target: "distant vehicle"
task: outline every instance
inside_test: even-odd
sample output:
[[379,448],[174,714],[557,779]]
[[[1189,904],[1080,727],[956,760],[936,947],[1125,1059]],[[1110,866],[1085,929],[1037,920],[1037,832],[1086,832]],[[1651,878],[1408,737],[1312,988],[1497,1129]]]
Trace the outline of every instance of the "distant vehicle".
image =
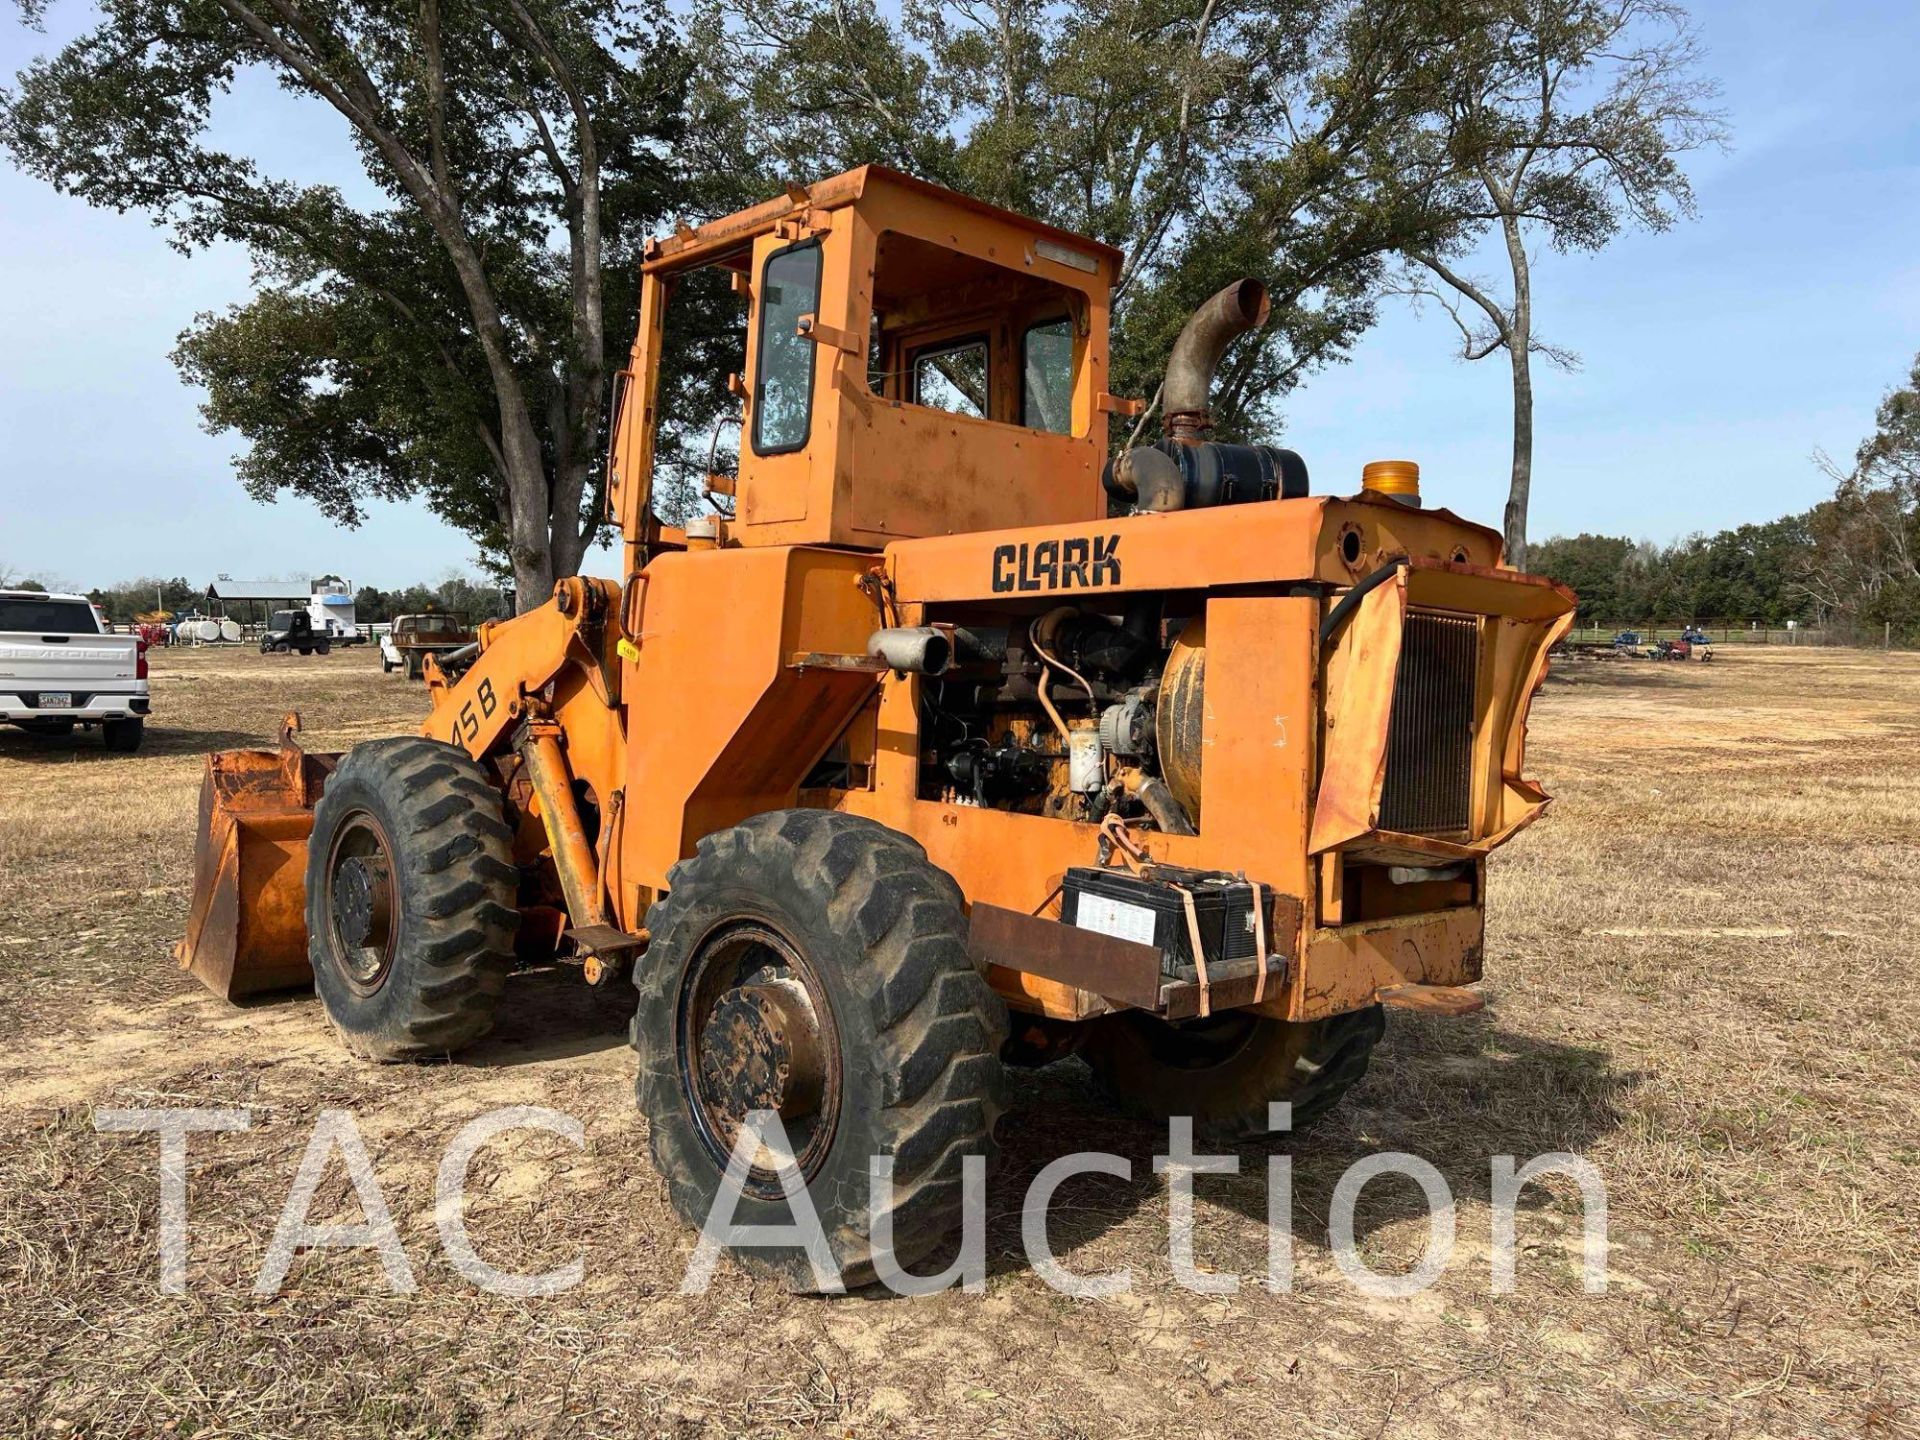
[[367,638],[364,627],[357,624],[353,594],[348,582],[337,574],[313,577],[307,612],[317,633],[325,634],[334,644],[347,645],[364,644]]
[[1688,626],[1682,632],[1681,639],[1689,644],[1700,645],[1710,644],[1709,636],[1695,626]]
[[308,611],[287,609],[273,612],[266,631],[261,635],[260,650],[262,654],[297,651],[302,654],[329,654],[331,639],[324,630],[317,630]]
[[396,616],[389,631],[380,641],[383,672],[388,673],[403,667],[407,679],[421,679],[425,657],[429,654],[443,654],[469,645],[474,639],[473,633],[463,617],[445,611]]
[[1614,635],[1612,643],[1616,649],[1632,649],[1638,647],[1641,643],[1639,632],[1631,630],[1624,630]]
[[81,595],[0,589],[0,720],[39,735],[69,735],[77,726],[100,726],[107,749],[131,753],[139,748],[150,703],[146,641],[135,635],[110,635],[99,610]]

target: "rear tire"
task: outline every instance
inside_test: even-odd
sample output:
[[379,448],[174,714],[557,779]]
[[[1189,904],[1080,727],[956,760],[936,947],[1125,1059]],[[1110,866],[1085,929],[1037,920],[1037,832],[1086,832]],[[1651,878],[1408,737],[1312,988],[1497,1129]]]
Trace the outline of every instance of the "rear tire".
[[404,666],[406,680],[417,681],[421,679],[423,674],[421,657],[419,652],[409,652],[405,658]]
[[[639,1107],[649,1121],[651,1153],[682,1219],[701,1227],[715,1205],[740,1119],[748,1109],[778,1108],[844,1284],[851,1289],[874,1280],[868,1156],[894,1156],[893,1229],[895,1259],[904,1267],[920,1259],[961,1221],[963,1157],[994,1154],[993,1128],[1004,1106],[1004,1076],[998,1056],[1007,1031],[1006,1011],[967,956],[967,922],[959,887],[909,838],[866,819],[813,810],[771,812],[701,840],[696,856],[673,867],[669,892],[647,915],[652,941],[635,974],[640,999],[633,1025]],[[771,1170],[754,1170],[733,1213],[736,1225],[789,1225],[791,1211]],[[817,1285],[802,1248],[733,1251],[744,1266],[806,1291]]]
[[1299,1132],[1328,1112],[1364,1076],[1373,1049],[1386,1030],[1382,1007],[1376,1006],[1312,1022],[1287,1022],[1230,1010],[1207,1020],[1172,1024],[1138,1012],[1123,1012],[1094,1024],[1081,1050],[1103,1087],[1130,1113],[1159,1122],[1181,1115],[1192,1116],[1198,1129],[1235,1140],[1270,1133],[1267,1105],[1278,1100],[1292,1103],[1292,1131]]
[[144,723],[140,716],[121,719],[112,719],[102,722],[103,741],[107,750],[122,753],[134,753],[139,749],[143,739]]
[[512,832],[502,817],[500,796],[465,752],[436,741],[410,737],[364,743],[349,751],[329,780],[315,813],[306,869],[306,918],[315,988],[344,1044],[355,1054],[377,1061],[413,1060],[448,1055],[487,1034],[514,955],[519,873],[512,860]]

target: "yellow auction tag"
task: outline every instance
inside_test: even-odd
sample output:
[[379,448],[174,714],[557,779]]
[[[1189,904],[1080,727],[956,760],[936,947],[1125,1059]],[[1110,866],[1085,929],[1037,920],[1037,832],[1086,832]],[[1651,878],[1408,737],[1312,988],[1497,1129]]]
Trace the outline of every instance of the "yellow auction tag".
[[639,647],[626,637],[621,637],[616,643],[616,652],[622,658],[630,662],[637,662],[640,657]]

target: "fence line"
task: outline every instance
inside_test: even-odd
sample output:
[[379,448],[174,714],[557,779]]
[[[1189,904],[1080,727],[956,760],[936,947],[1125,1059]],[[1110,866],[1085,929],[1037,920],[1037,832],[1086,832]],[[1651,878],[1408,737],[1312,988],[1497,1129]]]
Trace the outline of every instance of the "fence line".
[[1677,640],[1685,633],[1704,633],[1710,643],[1718,645],[1740,644],[1899,649],[1920,648],[1920,635],[1894,632],[1890,623],[1855,625],[1832,623],[1822,626],[1771,624],[1765,622],[1716,620],[1703,622],[1671,622],[1577,626],[1567,638],[1574,643],[1608,643],[1624,631],[1636,634],[1640,645],[1650,645],[1662,639]]

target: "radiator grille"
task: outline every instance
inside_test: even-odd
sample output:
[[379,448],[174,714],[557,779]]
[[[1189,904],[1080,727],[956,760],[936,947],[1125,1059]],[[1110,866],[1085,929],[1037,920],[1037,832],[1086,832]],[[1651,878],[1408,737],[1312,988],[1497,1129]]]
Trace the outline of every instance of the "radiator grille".
[[1380,820],[1381,829],[1414,834],[1468,831],[1471,823],[1472,740],[1479,645],[1478,621],[1474,618],[1412,612],[1406,619],[1391,716]]

